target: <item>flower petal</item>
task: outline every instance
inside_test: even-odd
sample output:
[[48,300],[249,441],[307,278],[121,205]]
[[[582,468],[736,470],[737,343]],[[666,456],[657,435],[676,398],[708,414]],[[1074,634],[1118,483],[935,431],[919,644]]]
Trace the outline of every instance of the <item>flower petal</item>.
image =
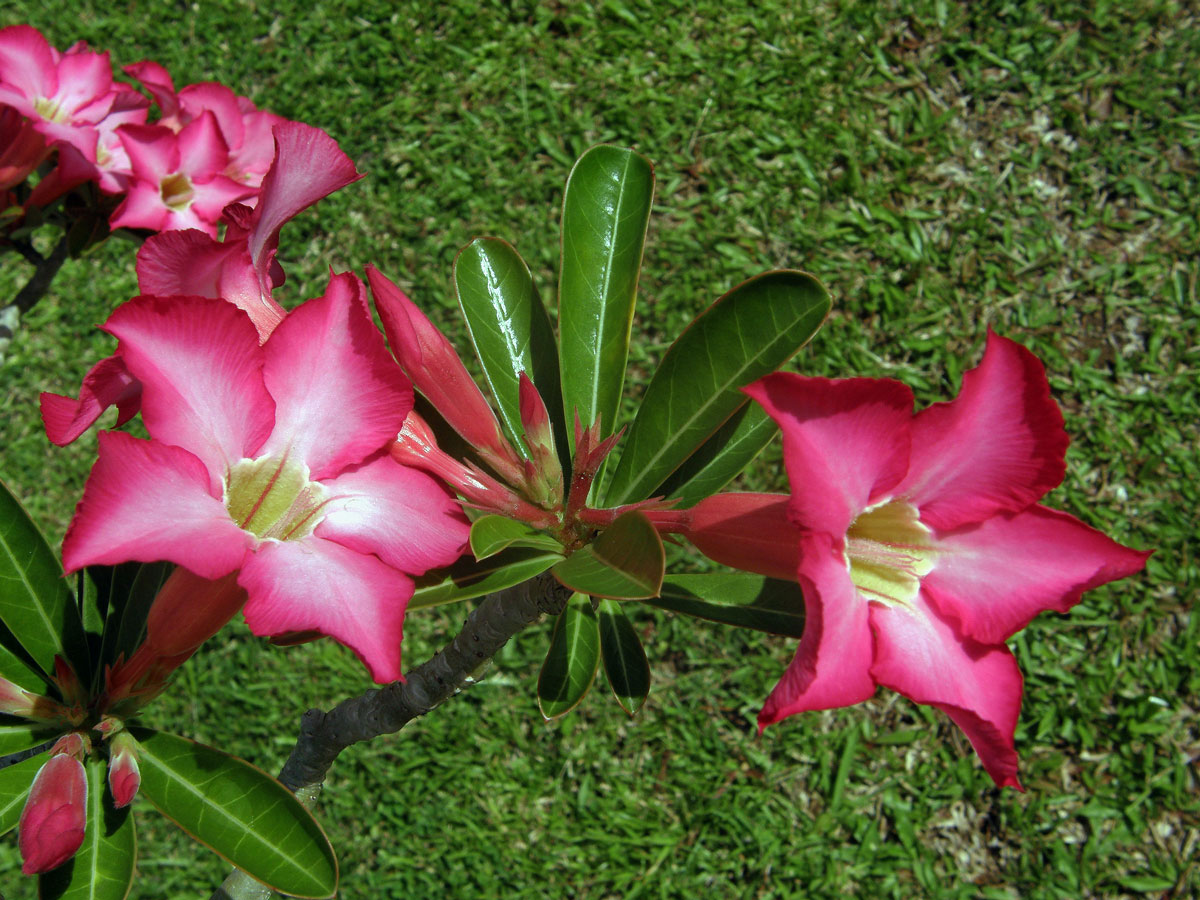
[[248,625],[255,634],[267,636],[314,630],[329,636],[353,650],[365,664],[376,682],[385,683],[401,678],[400,651],[404,613],[415,586],[407,576],[371,555],[363,554],[332,541],[312,536],[298,541],[264,542],[245,564],[238,581],[250,595],[243,612]]
[[1018,761],[1013,738],[1020,708],[1023,680],[1014,658],[1005,645],[985,645],[960,636],[919,595],[910,606],[870,604],[870,623],[875,636],[875,661],[870,673],[880,685],[890,688],[919,703],[936,706],[949,714],[968,737],[989,774],[999,787],[1012,786],[1021,789],[1017,774]]
[[805,631],[792,663],[771,693],[758,716],[760,731],[767,725],[799,712],[848,706],[868,699],[875,693],[876,685],[870,674],[873,640],[868,624],[868,604],[858,594],[851,580],[841,550],[827,534],[805,534],[801,539],[799,580],[804,593],[806,612]]
[[200,460],[186,450],[153,441],[140,440],[122,432],[100,432],[99,454],[63,544],[63,563],[68,573],[93,564],[111,565],[132,560],[147,562],[165,560],[181,565],[203,578],[216,579],[237,569],[253,539],[231,520],[221,499],[210,494],[208,473]]
[[374,554],[390,566],[412,575],[422,574],[430,569],[449,564],[462,555],[468,539],[470,526],[459,505],[439,483],[430,476],[383,456],[322,483],[333,496],[323,509],[325,517],[315,530],[317,536],[331,540],[364,554]]
[[706,557],[731,567],[794,582],[800,561],[799,546],[801,531],[788,517],[789,498],[785,495],[742,493],[720,493],[704,499],[687,511],[687,523],[682,532]]
[[97,362],[84,377],[78,399],[46,392],[40,394],[40,409],[49,441],[59,446],[64,446],[74,441],[86,430],[111,406],[116,405],[118,409],[118,426],[129,420],[140,408],[141,384],[129,373],[120,357],[115,355]]
[[263,383],[261,351],[255,329],[246,315],[231,304],[207,298],[139,296],[117,308],[103,328],[119,339],[118,354],[132,375],[142,382],[142,417],[151,436],[157,440],[189,450],[202,460],[212,475],[213,493],[229,468],[240,459],[251,456],[272,429],[274,405]]
[[982,521],[1000,512],[1017,512],[1036,502],[1061,481],[1065,471],[1064,455],[1069,441],[1059,409],[1052,398],[1042,363],[1024,347],[989,330],[986,350],[980,366],[964,374],[962,390],[953,401],[933,405],[917,414],[912,426],[912,453],[909,475],[899,490],[919,509],[922,521],[939,532]]
[[792,373],[774,373],[745,388],[744,392],[761,404],[783,431],[784,459],[793,496],[791,511],[795,522],[803,528],[835,535],[843,534],[860,511],[888,493],[903,478],[907,468],[913,400],[910,388],[893,380],[860,378],[836,380],[803,377]]
[[265,454],[295,454],[309,466],[311,480],[327,479],[361,462],[394,439],[413,403],[412,387],[386,349],[383,338],[371,320],[365,304],[365,289],[353,274],[332,275],[324,296],[304,303],[289,314],[263,346],[265,358],[263,377],[276,406],[275,428],[261,452]]
[[1140,571],[1150,553],[1126,548],[1066,513],[1036,505],[1014,516],[998,515],[972,526],[942,536],[937,543],[937,562],[921,585],[935,608],[955,624],[958,631],[983,643],[998,644],[1026,626],[1037,614],[1048,609],[1063,613],[1079,602],[1082,592]]

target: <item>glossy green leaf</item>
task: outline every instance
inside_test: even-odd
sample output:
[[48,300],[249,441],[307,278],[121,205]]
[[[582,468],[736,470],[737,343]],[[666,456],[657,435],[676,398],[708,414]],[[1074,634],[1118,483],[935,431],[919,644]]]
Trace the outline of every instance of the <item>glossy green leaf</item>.
[[56,869],[39,877],[39,899],[44,900],[124,900],[132,888],[136,857],[136,836],[133,817],[129,808],[117,810],[107,789],[106,761],[98,759],[89,759],[86,764],[88,782],[87,821],[83,842],[73,858]]
[[600,417],[602,438],[613,432],[622,391],[637,284],[654,188],[653,168],[646,158],[630,150],[609,146],[596,146],[587,151],[576,163],[568,179],[563,202],[561,266],[559,288],[560,364],[564,410],[574,450],[573,422],[576,411],[585,428]]
[[0,725],[0,757],[22,752],[38,746],[58,736],[63,730],[44,724],[22,721],[12,724]]
[[[558,366],[558,349],[553,327],[546,309],[536,291],[529,268],[513,247],[501,239],[486,237],[476,239],[461,250],[454,263],[453,279],[470,336],[503,421],[513,437],[520,438],[524,433],[520,412],[518,382],[520,373],[525,372],[537,388],[555,424],[555,435],[560,447],[566,448],[566,430],[560,412],[562,405]],[[524,444],[519,440],[515,443],[525,453]]]
[[47,694],[47,682],[44,675],[40,674],[28,660],[25,652],[13,639],[14,649],[10,649],[0,642],[0,676],[32,692],[39,694]]
[[321,827],[293,794],[267,774],[244,761],[179,736],[143,729],[132,729],[141,746],[139,761],[141,773],[140,794],[180,827],[235,866],[279,892],[300,897],[331,897],[336,890],[338,875],[336,858]]
[[570,589],[595,596],[619,599],[642,599],[656,596],[662,583],[665,569],[665,557],[662,542],[653,526],[643,514],[633,511],[620,516],[590,544],[585,546],[555,566],[551,571],[560,582]]
[[600,652],[599,627],[590,597],[580,594],[573,594],[556,621],[549,649],[539,677],[538,686],[538,703],[544,718],[551,719],[564,715],[580,703],[590,687],[598,667]]
[[523,522],[498,515],[485,515],[473,522],[470,531],[470,546],[473,554],[477,560],[482,560],[494,555],[510,547],[520,547],[561,553],[562,545],[552,537],[543,533]]
[[660,595],[647,601],[654,606],[721,623],[799,638],[804,634],[805,606],[800,586],[795,583],[773,579],[750,573],[730,572],[721,574],[672,575],[665,578]]
[[829,295],[815,278],[799,271],[775,271],[756,276],[731,290],[698,316],[669,348],[648,385],[605,496],[605,505],[614,506],[645,499],[747,400],[740,388],[775,370],[794,355],[818,330],[830,308]]
[[110,582],[109,613],[104,635],[103,658],[106,663],[112,663],[122,653],[127,659],[144,639],[147,616],[153,601],[175,567],[171,562],[142,563],[130,562],[113,568]]
[[480,563],[466,556],[450,567],[436,570],[416,579],[417,587],[407,607],[408,611],[471,599],[517,585],[538,575],[563,559],[562,553],[510,548]]
[[602,658],[606,674],[617,701],[631,717],[640,709],[649,693],[650,683],[650,668],[640,639],[623,606],[613,600],[600,599],[597,606]]
[[0,619],[43,672],[52,673],[54,655],[62,655],[74,664],[79,673],[90,671],[87,648],[78,608],[55,555],[33,522],[4,484],[0,481]]
[[677,508],[686,508],[719,491],[742,472],[751,461],[767,446],[779,431],[778,426],[757,403],[747,402],[732,416],[661,485],[651,493],[680,500]]
[[39,770],[49,757],[45,752],[0,769],[0,835],[5,834],[17,825],[33,780]]

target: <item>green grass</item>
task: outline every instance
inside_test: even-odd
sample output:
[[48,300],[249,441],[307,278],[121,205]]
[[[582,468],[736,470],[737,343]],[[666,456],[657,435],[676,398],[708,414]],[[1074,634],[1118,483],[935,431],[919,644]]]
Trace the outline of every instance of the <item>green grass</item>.
[[[835,295],[835,314],[796,364],[809,374],[891,376],[912,384],[922,404],[949,396],[979,356],[988,325],[1041,355],[1073,436],[1066,481],[1048,500],[1133,546],[1158,548],[1144,575],[1092,593],[1067,617],[1044,615],[1012,643],[1027,680],[1018,741],[1027,793],[997,792],[946,717],[885,692],[857,709],[798,716],[755,738],[754,714],[794,651],[791,642],[635,609],[655,673],[650,701],[634,721],[598,692],[560,724],[543,724],[533,694],[546,631],[524,633],[500,657],[483,683],[398,735],[347,751],[335,766],[320,812],[342,860],[343,897],[954,897],[971,898],[1186,897],[1198,893],[1200,632],[1196,619],[1200,317],[1198,302],[1200,19],[1188,3],[1050,3],[780,4],[607,2],[601,4],[447,3],[431,14],[424,4],[133,4],[18,0],[0,13],[0,24],[30,21],[61,48],[82,37],[121,64],[154,57],[184,83],[215,78],[282,114],[325,127],[369,175],[287,228],[282,249],[289,303],[321,292],[325,271],[376,264],[466,342],[453,316],[450,265],[457,249],[478,233],[510,239],[531,264],[544,298],[553,299],[562,186],[573,158],[596,141],[633,145],[656,162],[658,185],[631,353],[632,397],[678,330],[724,290],[763,269],[786,264],[814,271]],[[112,343],[91,327],[136,289],[131,246],[115,242],[67,266],[14,343],[0,381],[0,470],[51,536],[61,538],[95,452],[94,433],[62,452],[47,447],[35,410],[38,390],[69,391]],[[145,719],[278,768],[302,710],[363,690],[366,676],[349,654],[327,643],[285,650],[264,646],[239,626],[203,648]],[[205,896],[224,867],[141,806],[138,898]],[[453,608],[410,617],[404,654],[417,663],[448,638],[466,611]],[[32,896],[11,835],[0,844],[0,894]],[[769,450],[750,477],[753,486],[784,488],[778,449]],[[0,285],[11,296],[24,272],[8,255]]]

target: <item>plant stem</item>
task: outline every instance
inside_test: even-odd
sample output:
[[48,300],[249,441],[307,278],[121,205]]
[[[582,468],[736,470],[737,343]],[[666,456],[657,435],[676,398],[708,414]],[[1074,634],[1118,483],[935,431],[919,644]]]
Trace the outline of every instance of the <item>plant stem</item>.
[[[470,676],[488,662],[512,637],[547,614],[560,614],[570,594],[548,572],[514,587],[488,595],[469,615],[461,631],[435,655],[408,673],[406,679],[343,701],[327,713],[313,707],[303,715],[298,739],[278,778],[299,796],[306,807],[314,805],[329,769],[339,753],[350,745],[399,731],[411,720],[425,714],[469,684]],[[260,900],[270,896],[270,890],[236,869],[212,896],[212,900]]]
[[16,331],[21,316],[28,312],[48,291],[55,276],[68,257],[68,243],[65,233],[53,250],[48,256],[42,257],[30,246],[26,249],[22,244],[13,244],[14,248],[29,260],[34,261],[28,254],[33,254],[37,261],[34,273],[12,302],[0,309],[0,363],[3,363],[4,354]]

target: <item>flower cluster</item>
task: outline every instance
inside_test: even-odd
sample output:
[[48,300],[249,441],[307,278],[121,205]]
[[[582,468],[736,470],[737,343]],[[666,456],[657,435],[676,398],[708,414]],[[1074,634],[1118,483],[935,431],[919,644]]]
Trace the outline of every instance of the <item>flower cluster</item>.
[[[152,230],[196,229],[215,237],[222,209],[234,200],[253,205],[274,153],[272,128],[285,121],[218,83],[191,84],[177,91],[168,72],[158,63],[145,61],[124,67],[124,72],[144,86],[150,98],[130,84],[114,80],[108,53],[95,52],[81,42],[62,52],[50,45],[41,33],[26,24],[0,29],[0,188],[4,206],[44,206],[84,182],[96,182],[104,194],[124,197],[110,217],[110,226]],[[19,198],[9,193],[55,153],[54,165],[27,197]],[[158,109],[157,119],[150,122],[151,98]]]

